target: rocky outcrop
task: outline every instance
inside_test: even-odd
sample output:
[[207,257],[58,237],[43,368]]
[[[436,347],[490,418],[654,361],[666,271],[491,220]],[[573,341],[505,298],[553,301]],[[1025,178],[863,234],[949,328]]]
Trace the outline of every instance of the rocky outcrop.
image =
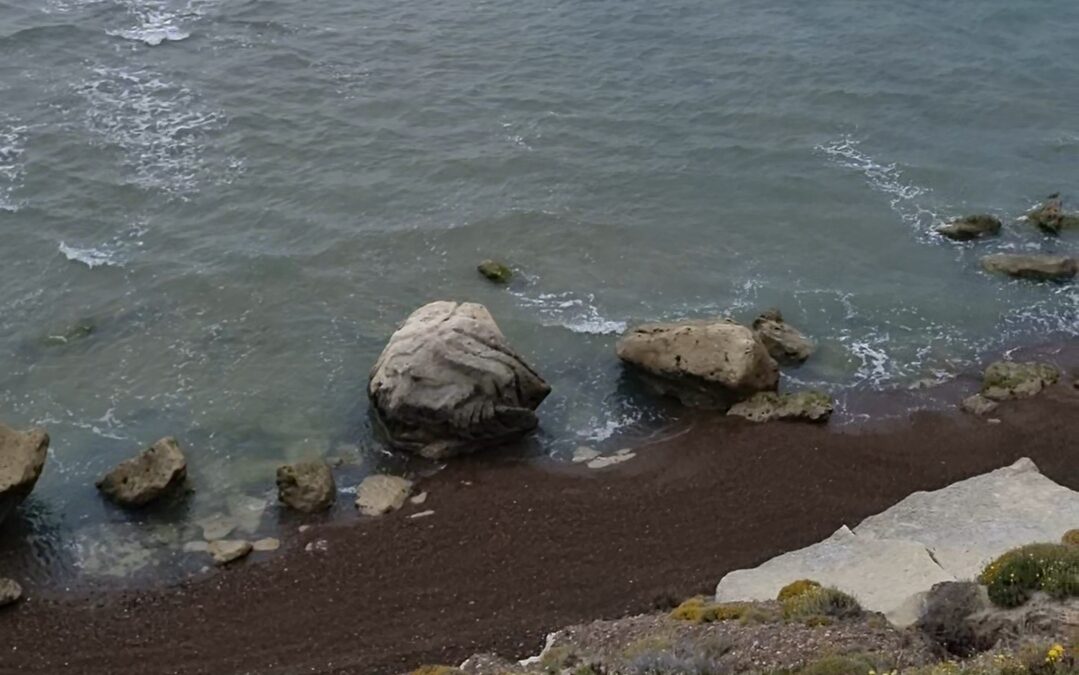
[[413,485],[411,481],[400,477],[388,475],[372,475],[364,479],[357,488],[356,495],[356,506],[362,514],[372,516],[382,515],[399,509],[403,506],[411,491]]
[[779,377],[778,365],[753,330],[725,319],[714,320],[648,324],[633,329],[624,335],[617,344],[617,354],[622,361],[634,367],[645,376],[645,380],[661,393],[678,397],[684,405],[724,409],[761,391],[775,391]]
[[1040,281],[1059,281],[1071,279],[1075,276],[1079,267],[1075,258],[1063,256],[1032,254],[996,254],[982,258],[982,266],[986,271],[1003,274],[1016,278]]
[[478,272],[490,281],[501,284],[507,284],[512,278],[513,274],[511,269],[503,263],[488,259],[480,263],[477,267]]
[[249,542],[245,540],[217,540],[209,542],[207,549],[212,557],[215,565],[223,566],[247,556],[253,549],[253,545]]
[[37,428],[22,432],[0,423],[0,524],[4,521],[25,498],[30,494],[42,472],[47,455],[50,438],[44,429]]
[[1060,234],[1062,230],[1074,227],[1079,227],[1079,215],[1064,213],[1063,202],[1059,194],[1053,194],[1048,197],[1045,202],[1027,213],[1026,217],[1028,221],[1046,233],[1055,235]]
[[779,363],[796,364],[804,363],[812,354],[815,350],[815,345],[796,329],[784,321],[782,315],[778,309],[771,309],[761,314],[753,323],[753,328],[771,356]]
[[984,373],[981,395],[992,401],[999,401],[1032,397],[1059,380],[1060,371],[1052,365],[1034,362],[1019,362],[999,361],[991,364]]
[[96,486],[107,497],[121,506],[133,508],[141,507],[183,488],[186,478],[186,458],[174,438],[167,437],[161,439],[135,457],[121,463],[97,482]]
[[511,348],[486,308],[475,303],[435,302],[416,310],[392,337],[371,372],[368,390],[375,414],[391,446],[430,458],[442,458],[515,439],[537,428],[538,420],[534,411],[551,391],[546,382]]
[[763,392],[755,395],[746,401],[740,402],[731,407],[727,414],[733,416],[739,416],[754,422],[764,422],[781,420],[788,421],[799,421],[821,423],[826,422],[832,414],[834,407],[831,397],[821,392],[813,391],[779,394],[772,392]]
[[17,582],[11,579],[4,578],[0,578],[0,608],[17,603],[22,597],[22,588]]
[[811,578],[854,595],[866,609],[883,612],[895,623],[906,626],[921,617],[925,595],[935,583],[975,578],[986,564],[1008,550],[1036,541],[1056,541],[1079,520],[1079,494],[1044,477],[1030,459],[1023,459],[1010,466],[956,483],[937,491],[915,493],[880,514],[868,518],[852,530],[843,527],[830,538],[803,549],[784,554],[753,569],[731,572],[718,583],[716,601],[772,599],[792,579]]
[[1001,231],[1002,225],[1001,221],[995,216],[980,214],[958,218],[936,228],[936,232],[946,237],[954,240],[965,241],[996,235]]
[[279,500],[294,510],[306,513],[313,513],[323,511],[331,507],[336,499],[336,487],[332,472],[328,464],[320,460],[310,460],[282,466],[277,469],[276,478]]

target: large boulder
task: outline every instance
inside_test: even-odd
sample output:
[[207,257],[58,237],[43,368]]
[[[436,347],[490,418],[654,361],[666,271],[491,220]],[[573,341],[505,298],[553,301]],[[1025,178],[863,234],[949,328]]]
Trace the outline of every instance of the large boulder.
[[771,309],[761,314],[753,323],[753,328],[774,359],[780,363],[800,364],[806,361],[815,350],[815,345],[799,331],[784,321],[782,315],[778,309]]
[[550,392],[550,387],[510,346],[486,308],[476,303],[433,302],[415,311],[393,335],[371,371],[368,390],[375,414],[392,446],[430,458],[442,458],[515,439],[538,427],[535,410]]
[[1002,227],[1001,221],[993,215],[972,215],[958,218],[936,228],[937,233],[954,240],[965,241],[999,234]]
[[778,385],[779,373],[778,366],[757,334],[749,328],[725,319],[648,324],[632,329],[619,340],[616,350],[620,359],[639,370],[648,382],[661,393],[678,397],[685,405],[723,409],[758,392],[775,390]]
[[46,458],[50,438],[44,429],[35,428],[25,432],[19,431],[0,423],[0,524],[30,494],[42,471]]
[[1052,194],[1044,202],[1027,213],[1026,219],[1043,231],[1050,234],[1059,234],[1063,229],[1075,227],[1079,227],[1079,215],[1065,213],[1063,209],[1063,202],[1059,194]]
[[1061,281],[1073,278],[1079,270],[1079,265],[1075,258],[1063,256],[1035,254],[995,254],[982,258],[982,266],[986,271],[1003,274],[1017,278],[1039,281]]
[[826,394],[815,391],[806,391],[802,392],[779,394],[772,392],[761,392],[747,400],[735,404],[728,411],[728,415],[741,417],[754,422],[764,422],[780,420],[822,423],[828,420],[834,409],[833,400]]
[[312,513],[326,510],[332,506],[336,497],[336,487],[332,472],[328,464],[320,460],[310,460],[282,466],[277,469],[276,478],[279,500],[292,509],[306,513]]
[[1022,362],[1000,361],[991,364],[984,373],[981,396],[992,401],[999,401],[1032,397],[1059,380],[1060,371],[1052,365],[1035,362]]
[[121,506],[132,508],[141,507],[182,488],[186,480],[186,458],[174,438],[166,437],[158,441],[135,457],[121,463],[97,482],[96,486],[107,497]]

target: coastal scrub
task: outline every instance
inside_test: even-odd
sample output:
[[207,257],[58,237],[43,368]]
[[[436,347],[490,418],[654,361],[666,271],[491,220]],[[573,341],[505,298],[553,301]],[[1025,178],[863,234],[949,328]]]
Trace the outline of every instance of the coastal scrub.
[[980,574],[978,581],[987,587],[989,598],[994,604],[1004,607],[1016,607],[1025,603],[1035,591],[1042,591],[1056,599],[1079,597],[1079,547],[1063,544],[1051,544],[1043,543],[1024,546],[1007,552],[988,564]]

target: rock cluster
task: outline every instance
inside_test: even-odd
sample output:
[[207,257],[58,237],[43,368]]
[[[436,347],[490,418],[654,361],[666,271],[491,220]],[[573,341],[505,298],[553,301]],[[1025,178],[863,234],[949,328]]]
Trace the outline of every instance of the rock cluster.
[[161,439],[136,456],[121,463],[96,483],[97,488],[107,497],[123,507],[136,508],[144,506],[167,495],[173,494],[182,489],[186,481],[187,469],[186,459],[176,440],[170,436]]
[[36,428],[25,432],[19,431],[0,423],[0,524],[4,521],[25,498],[30,494],[42,472],[46,458],[49,444],[49,437],[44,429]]

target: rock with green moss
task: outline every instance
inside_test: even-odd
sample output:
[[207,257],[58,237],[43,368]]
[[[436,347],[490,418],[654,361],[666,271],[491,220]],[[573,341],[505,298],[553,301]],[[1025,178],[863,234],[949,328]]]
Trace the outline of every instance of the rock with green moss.
[[936,232],[946,237],[954,240],[965,241],[996,235],[1001,231],[1002,225],[1000,219],[990,215],[980,214],[958,218],[936,228]]
[[1003,274],[1016,278],[1037,281],[1065,281],[1076,276],[1079,265],[1074,257],[1039,254],[997,254],[984,257],[981,262],[984,269],[989,272]]
[[511,269],[506,265],[497,261],[488,259],[483,261],[478,265],[477,269],[484,277],[493,282],[503,284],[507,283],[512,279],[513,273]]
[[981,395],[992,401],[999,401],[1032,397],[1059,380],[1060,371],[1052,365],[1035,362],[1022,362],[1000,361],[991,364],[984,373]]
[[1079,227],[1079,215],[1066,213],[1063,207],[1063,202],[1059,194],[1052,194],[1043,203],[1027,213],[1026,217],[1029,222],[1048,234],[1058,235],[1065,229]]
[[834,409],[833,401],[828,395],[817,391],[806,391],[802,392],[779,394],[772,392],[761,392],[747,400],[736,404],[729,409],[728,415],[742,417],[754,422],[765,422],[778,420],[823,423],[828,420]]

